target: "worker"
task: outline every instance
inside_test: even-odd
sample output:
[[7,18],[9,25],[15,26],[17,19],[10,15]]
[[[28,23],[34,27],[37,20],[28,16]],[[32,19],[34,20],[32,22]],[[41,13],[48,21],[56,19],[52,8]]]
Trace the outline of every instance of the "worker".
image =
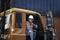
[[36,33],[32,31],[34,31],[33,28],[34,25],[37,29],[37,24],[36,26],[33,22],[34,17],[32,16],[34,15],[30,15],[28,18],[27,25],[26,23],[27,27],[26,25],[27,29],[27,35],[29,35],[31,40],[35,40],[36,34]]

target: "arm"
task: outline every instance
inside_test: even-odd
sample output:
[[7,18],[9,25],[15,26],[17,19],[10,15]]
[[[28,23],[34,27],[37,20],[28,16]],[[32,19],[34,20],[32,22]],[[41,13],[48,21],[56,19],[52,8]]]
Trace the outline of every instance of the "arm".
[[38,26],[34,24],[33,24],[33,31],[35,31],[36,33]]
[[26,22],[26,27],[28,31],[29,29],[29,24],[30,23]]

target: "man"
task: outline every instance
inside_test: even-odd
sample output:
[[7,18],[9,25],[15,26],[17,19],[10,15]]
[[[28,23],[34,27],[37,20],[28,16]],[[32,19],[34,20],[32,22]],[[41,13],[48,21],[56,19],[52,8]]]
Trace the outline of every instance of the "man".
[[36,29],[37,27],[38,26],[33,23],[33,19],[34,19],[32,15],[31,14],[28,18],[27,25],[26,23],[27,27],[26,25],[27,29],[27,35],[29,35],[31,40],[35,40],[36,34],[37,33],[32,31],[35,31],[33,29],[33,25]]

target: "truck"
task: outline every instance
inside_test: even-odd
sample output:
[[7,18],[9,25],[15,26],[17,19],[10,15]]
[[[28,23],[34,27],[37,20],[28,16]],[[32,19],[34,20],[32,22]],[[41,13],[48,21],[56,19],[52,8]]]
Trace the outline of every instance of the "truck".
[[[45,31],[44,30],[45,24],[40,13],[30,10],[23,9],[19,8],[12,8],[5,11],[5,17],[7,15],[11,15],[6,17],[8,17],[8,21],[7,19],[4,27],[5,28],[4,33],[4,39],[9,40],[26,40],[27,39],[26,36],[26,30],[27,32],[26,28],[26,24],[27,18],[29,15],[33,15],[34,17],[34,23],[37,24],[40,29],[43,30],[43,31],[41,32]],[[4,12],[2,12],[1,11],[0,16],[4,16]],[[17,19],[17,14],[21,16],[18,18],[18,21]],[[40,34],[41,36],[42,33],[40,33]],[[7,25],[9,26],[6,26]],[[40,32],[40,31],[39,30],[39,32]]]

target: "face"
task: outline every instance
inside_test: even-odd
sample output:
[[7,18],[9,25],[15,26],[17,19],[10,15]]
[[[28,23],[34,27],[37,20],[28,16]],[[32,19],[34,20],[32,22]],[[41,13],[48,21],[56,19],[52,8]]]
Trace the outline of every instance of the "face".
[[32,22],[34,22],[32,21],[34,20],[29,18],[29,21]]

